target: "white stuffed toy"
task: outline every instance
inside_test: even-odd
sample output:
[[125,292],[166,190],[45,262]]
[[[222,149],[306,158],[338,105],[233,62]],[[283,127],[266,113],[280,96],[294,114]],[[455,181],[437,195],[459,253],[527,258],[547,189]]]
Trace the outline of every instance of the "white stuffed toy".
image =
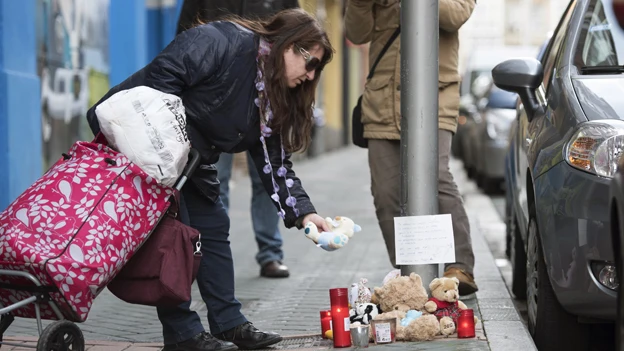
[[333,251],[346,245],[350,237],[352,237],[355,232],[361,231],[361,227],[357,225],[350,219],[346,217],[337,216],[334,220],[328,217],[325,219],[332,231],[319,233],[317,226],[314,223],[310,222],[305,226],[304,232],[306,236],[320,247],[327,251]]

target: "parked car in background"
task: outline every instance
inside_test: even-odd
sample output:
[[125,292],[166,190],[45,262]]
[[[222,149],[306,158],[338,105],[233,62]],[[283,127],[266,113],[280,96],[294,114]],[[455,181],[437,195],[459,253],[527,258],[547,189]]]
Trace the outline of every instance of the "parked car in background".
[[460,90],[461,97],[460,102],[460,113],[457,132],[453,140],[455,151],[454,155],[463,161],[467,173],[470,178],[476,178],[480,151],[475,146],[475,140],[478,136],[477,130],[482,120],[481,112],[487,105],[487,94],[490,90],[492,85],[491,70],[497,64],[509,58],[521,56],[535,57],[538,48],[531,46],[483,46],[475,49],[467,62],[462,79]]
[[509,187],[513,193],[510,224],[513,290],[517,297],[526,296],[529,330],[540,350],[589,350],[591,324],[606,323],[601,329],[610,328],[616,316],[616,299],[618,287],[611,237],[608,199],[610,182],[617,168],[616,161],[624,149],[624,103],[622,96],[624,85],[623,69],[617,62],[624,62],[624,31],[608,22],[614,17],[611,0],[571,0],[541,59],[512,59],[498,65],[493,71],[494,82],[499,88],[517,93],[523,102],[518,108],[519,117],[513,143],[514,173],[510,175]]
[[501,190],[504,178],[505,158],[507,152],[509,141],[509,131],[516,116],[516,108],[517,94],[500,89],[496,87],[492,87],[485,97],[486,101],[484,108],[479,113],[482,121],[474,126],[475,137],[472,141],[474,150],[476,150],[476,176],[478,186],[483,189],[485,193],[490,194]]

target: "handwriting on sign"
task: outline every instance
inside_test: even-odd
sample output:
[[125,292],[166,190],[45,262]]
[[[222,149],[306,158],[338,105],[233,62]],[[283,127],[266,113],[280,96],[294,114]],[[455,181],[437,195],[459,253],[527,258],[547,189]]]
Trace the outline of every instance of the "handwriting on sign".
[[455,262],[455,254],[451,214],[445,214],[443,215],[413,216],[399,217],[394,217],[395,227],[396,264],[400,265],[411,265]]

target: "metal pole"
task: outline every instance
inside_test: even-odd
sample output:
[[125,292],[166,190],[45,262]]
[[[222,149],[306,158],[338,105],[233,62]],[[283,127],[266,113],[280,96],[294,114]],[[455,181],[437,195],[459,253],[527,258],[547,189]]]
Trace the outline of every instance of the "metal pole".
[[[438,87],[439,26],[438,0],[409,0],[401,2],[401,114],[401,216],[433,215],[438,213]],[[427,290],[430,281],[438,276],[438,264],[418,265],[401,266],[401,275],[409,275],[412,271],[420,275]]]

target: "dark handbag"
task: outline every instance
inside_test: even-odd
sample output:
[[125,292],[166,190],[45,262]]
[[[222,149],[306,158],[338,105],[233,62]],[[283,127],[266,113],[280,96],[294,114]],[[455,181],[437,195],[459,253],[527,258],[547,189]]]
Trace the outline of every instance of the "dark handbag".
[[192,149],[190,153],[190,160],[182,175],[176,184],[174,193],[170,198],[171,204],[164,216],[151,234],[135,254],[130,259],[107,287],[118,298],[129,303],[153,306],[172,307],[191,300],[191,288],[199,269],[201,258],[201,251],[200,234],[197,230],[186,225],[178,220],[179,204],[179,192],[188,178],[192,175],[200,162],[200,156],[197,150]]
[[199,246],[200,232],[182,223],[176,218],[178,209],[177,199],[172,196],[172,204],[167,212],[156,228],[140,249],[127,263],[118,274],[108,285],[108,289],[121,300],[129,303],[153,306],[176,306],[191,299],[191,288],[199,268],[201,257]]
[[[355,145],[364,148],[368,148],[368,140],[364,136],[364,126],[362,122],[362,96],[360,96],[356,105],[353,110],[352,115],[352,140]],[[367,77],[367,81],[373,77],[375,69],[378,64],[385,53],[400,33],[400,25],[393,33],[389,40],[382,49],[376,60],[371,68],[369,73]]]

